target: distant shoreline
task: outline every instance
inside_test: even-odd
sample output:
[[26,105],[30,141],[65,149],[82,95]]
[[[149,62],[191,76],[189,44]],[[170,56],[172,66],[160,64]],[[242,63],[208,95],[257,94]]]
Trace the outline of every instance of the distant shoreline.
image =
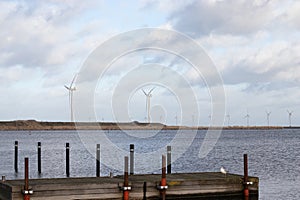
[[77,123],[71,122],[47,122],[32,120],[17,120],[13,121],[0,121],[0,131],[32,130],[162,130],[160,129],[167,130],[176,130],[180,129],[189,130],[205,130],[212,129],[235,130],[259,130],[282,129],[299,129],[300,127],[272,126],[240,126],[208,127],[202,126],[198,127],[178,126],[169,126],[159,123],[142,123],[134,121],[134,122],[123,123],[107,122],[75,122]]

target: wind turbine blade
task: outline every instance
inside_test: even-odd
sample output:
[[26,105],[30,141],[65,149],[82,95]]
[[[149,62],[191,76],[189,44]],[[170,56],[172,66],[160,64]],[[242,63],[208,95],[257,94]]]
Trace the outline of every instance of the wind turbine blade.
[[142,88],[143,93],[147,96],[147,94]]
[[71,89],[68,87],[69,86],[64,85],[64,87],[69,90]]
[[155,88],[154,86],[149,92],[148,94],[150,94]]
[[70,85],[70,87],[71,89],[73,85],[75,80],[76,80],[78,74],[76,73],[74,76]]

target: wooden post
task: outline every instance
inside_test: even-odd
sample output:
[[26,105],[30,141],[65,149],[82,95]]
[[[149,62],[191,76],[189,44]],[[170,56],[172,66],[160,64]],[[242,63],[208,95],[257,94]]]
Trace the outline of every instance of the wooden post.
[[244,154],[244,196],[247,197],[249,196],[248,181],[248,158],[247,154]]
[[166,159],[165,155],[162,155],[162,175],[161,182],[160,186],[161,186],[160,194],[160,198],[163,200],[167,199],[166,198],[166,188],[167,184],[166,179]]
[[17,174],[18,172],[18,141],[15,141],[15,148],[14,163],[14,169]]
[[130,175],[133,175],[134,173],[134,144],[130,144]]
[[30,195],[34,194],[33,193],[33,191],[29,186],[29,162],[28,157],[25,157],[24,164],[24,189],[23,187],[22,192],[24,199],[25,200],[30,200]]
[[70,148],[69,143],[66,143],[66,176],[69,177],[70,175],[70,157],[69,152],[70,154]]
[[41,171],[41,142],[38,142],[38,148],[37,146],[38,150],[38,172],[40,175]]
[[124,178],[123,193],[123,200],[129,200],[129,191],[128,189],[129,185],[128,174],[128,156],[125,156],[124,161],[125,166],[124,167]]
[[144,182],[143,185],[143,200],[146,200],[147,199],[146,195],[147,191],[147,182]]
[[24,169],[25,169],[24,173],[25,177],[25,182],[23,196],[24,194],[24,200],[30,200],[29,191],[29,171],[28,167],[29,163],[27,156],[25,159],[25,165]]
[[171,174],[171,146],[167,146],[167,173],[170,174]]
[[100,144],[97,144],[96,151],[96,176],[99,177],[100,177]]

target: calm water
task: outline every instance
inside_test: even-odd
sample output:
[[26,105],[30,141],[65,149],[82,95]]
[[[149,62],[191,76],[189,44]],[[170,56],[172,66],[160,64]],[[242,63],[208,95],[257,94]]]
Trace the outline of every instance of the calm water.
[[[172,168],[173,172],[219,171],[220,167],[223,166],[231,173],[243,174],[243,154],[247,152],[249,161],[249,175],[260,177],[260,199],[264,200],[271,199],[300,199],[300,130],[294,129],[288,129],[286,130],[224,130],[214,148],[205,158],[201,159],[197,156],[202,142],[206,132],[202,130],[198,132],[193,142],[182,156],[173,163]],[[7,179],[16,179],[23,178],[23,161],[26,156],[30,159],[30,178],[48,177],[65,177],[65,143],[69,141],[71,148],[71,167],[70,172],[72,177],[89,176],[95,176],[95,165],[94,156],[95,152],[89,151],[84,147],[95,149],[97,142],[96,136],[100,132],[94,131],[86,131],[84,137],[89,138],[83,145],[76,131],[24,131],[12,132],[2,131],[0,135],[1,146],[0,147],[0,176],[5,175]],[[119,131],[112,131],[107,134],[113,144],[124,150],[129,151],[129,144],[134,142],[136,154],[142,153],[146,155],[164,146],[176,135],[176,131],[165,131],[155,135],[150,131],[142,131],[132,132],[131,137]],[[135,161],[136,169],[136,173],[158,173],[159,170],[149,171],[149,167],[159,165],[160,156],[157,154],[157,162],[147,156],[137,157]],[[14,174],[14,141],[19,140],[19,174]],[[37,142],[42,142],[42,175],[37,174]],[[107,176],[111,171],[115,174],[122,174],[120,170],[110,168],[109,166],[101,165],[101,175]],[[101,147],[101,160],[108,160],[113,158],[104,154],[113,155],[115,154],[108,149],[103,150]],[[186,142],[190,135],[188,130],[187,134],[179,138],[182,143]],[[172,152],[175,158],[177,150],[183,147],[179,146],[172,146]],[[134,134],[141,134],[145,135],[152,135],[151,137],[143,138],[134,137]],[[123,165],[123,156],[116,158],[120,165]]]

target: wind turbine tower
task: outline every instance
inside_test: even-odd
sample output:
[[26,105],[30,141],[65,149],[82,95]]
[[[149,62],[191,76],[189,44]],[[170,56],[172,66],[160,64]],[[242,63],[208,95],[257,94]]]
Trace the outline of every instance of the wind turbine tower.
[[226,115],[227,119],[227,125],[229,128],[230,124],[230,115],[228,114]]
[[146,97],[146,104],[147,118],[149,124],[151,122],[150,115],[150,101],[152,96],[151,92],[156,88],[154,86],[147,94],[142,88],[142,90]]
[[247,127],[249,127],[249,120],[250,116],[248,112],[247,110],[247,115],[244,117],[247,118]]
[[291,127],[292,114],[294,112],[292,111],[287,110],[289,117],[289,127]]
[[77,75],[76,73],[72,80],[70,85],[68,86],[64,85],[64,86],[69,92],[69,97],[70,113],[71,116],[70,119],[72,123],[74,121],[73,108],[73,93],[76,89],[75,85],[74,87],[74,82],[77,77]]
[[271,112],[270,111],[266,111],[267,118],[267,122],[268,128],[270,125],[270,116]]
[[196,115],[192,114],[192,126],[195,126],[195,116]]

